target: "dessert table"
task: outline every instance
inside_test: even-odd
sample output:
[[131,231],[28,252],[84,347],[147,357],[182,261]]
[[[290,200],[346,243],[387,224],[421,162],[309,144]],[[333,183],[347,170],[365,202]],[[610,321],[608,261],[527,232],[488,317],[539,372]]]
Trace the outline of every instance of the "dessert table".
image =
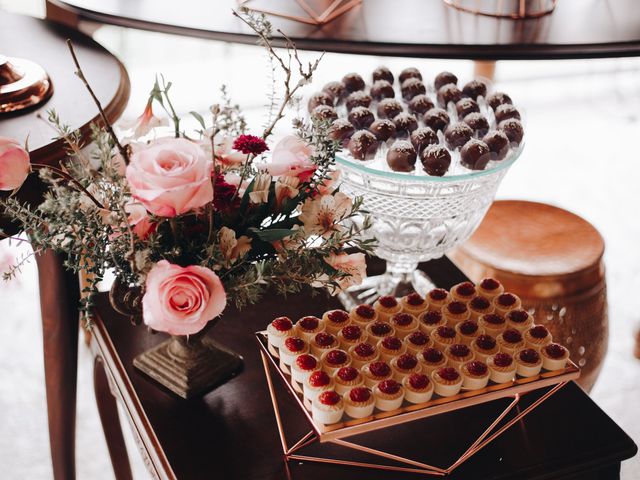
[[[296,461],[285,464],[264,372],[253,332],[262,329],[274,316],[287,315],[295,319],[314,311],[321,312],[339,305],[337,299],[304,294],[290,295],[286,301],[274,296],[240,312],[230,307],[211,333],[213,337],[244,356],[245,366],[242,373],[203,398],[186,401],[171,395],[132,367],[132,357],[164,340],[164,335],[148,333],[144,327],[132,327],[128,320],[111,309],[106,293],[97,298],[91,346],[96,357],[94,378],[97,398],[117,479],[127,479],[131,476],[112,395],[121,403],[147,467],[154,478],[196,480],[202,478],[283,479],[396,479],[429,478],[422,475]],[[570,383],[454,471],[451,478],[547,479],[552,478],[618,478],[621,461],[636,455],[637,445],[574,383]],[[439,465],[451,462],[484,430],[508,400],[504,399],[354,437],[362,444]],[[300,437],[309,427],[282,385],[275,381],[275,390],[280,399],[280,414],[287,433],[293,438]],[[438,285],[448,288],[466,278],[445,256],[420,266]],[[316,444],[307,447],[310,455],[332,457],[364,462],[372,461],[369,455],[330,444]],[[369,266],[369,274],[376,274],[383,265],[376,261]],[[542,392],[526,394],[523,398],[530,402],[541,396]]]

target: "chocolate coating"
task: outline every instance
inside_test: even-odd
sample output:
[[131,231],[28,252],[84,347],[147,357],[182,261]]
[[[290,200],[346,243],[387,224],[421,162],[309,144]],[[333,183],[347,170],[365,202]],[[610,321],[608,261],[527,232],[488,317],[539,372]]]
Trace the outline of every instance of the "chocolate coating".
[[412,144],[416,150],[419,154],[427,146],[440,143],[438,137],[435,131],[429,127],[420,127],[411,132],[410,139]]
[[351,123],[347,119],[339,118],[334,120],[328,132],[329,137],[334,140],[342,143],[343,147],[346,147],[349,139],[355,131],[355,129]]
[[448,150],[444,146],[436,145],[431,145],[424,149],[421,154],[421,161],[424,169],[429,175],[436,176],[443,176],[447,171],[451,163],[451,156]]
[[519,112],[513,105],[509,104],[503,104],[498,106],[495,110],[495,115],[496,123],[499,123],[503,121],[508,119],[513,118],[521,120],[521,117]]
[[365,85],[364,79],[360,75],[356,73],[349,73],[342,78],[342,82],[348,92],[352,92],[364,89]]
[[370,90],[371,96],[377,100],[381,100],[385,98],[395,98],[395,93],[392,84],[385,80],[376,80]]
[[495,111],[498,106],[504,104],[511,104],[513,103],[510,97],[506,94],[502,92],[495,92],[490,94],[486,99],[488,105]]
[[372,124],[375,119],[374,114],[368,108],[359,106],[354,108],[349,112],[348,116],[348,120],[353,124],[356,129],[366,129]]
[[405,100],[410,100],[417,95],[426,94],[426,88],[421,79],[413,77],[404,81],[401,85],[401,91],[402,95]]
[[392,84],[394,81],[394,77],[392,73],[388,68],[384,66],[380,66],[373,71],[372,75],[372,79],[374,83],[379,80],[384,80]]
[[498,130],[494,130],[485,135],[482,140],[486,143],[490,150],[492,160],[501,160],[505,158],[509,150],[509,139],[504,132]]
[[420,94],[415,96],[408,102],[410,111],[416,114],[423,114],[435,106],[431,100],[426,94]]
[[414,170],[417,156],[416,152],[410,142],[401,140],[397,140],[390,148],[386,155],[387,162],[391,169],[395,171],[406,172],[410,172]]
[[308,105],[308,111],[311,112],[317,107],[323,105],[334,107],[334,98],[331,94],[324,92],[316,92],[309,98]]
[[423,118],[424,123],[435,131],[443,131],[447,126],[451,122],[448,113],[444,109],[438,108],[432,108],[426,112]]
[[401,71],[400,75],[399,76],[399,80],[400,84],[404,83],[408,78],[416,78],[420,80],[422,80],[422,76],[420,72],[417,68],[413,67],[408,67]]
[[473,100],[469,98],[463,98],[456,103],[456,109],[459,119],[463,119],[469,114],[474,112],[479,113],[480,109],[477,103]]
[[384,99],[379,102],[377,109],[378,116],[381,118],[387,118],[392,119],[396,116],[403,111],[402,105],[397,100],[393,99]]
[[487,119],[481,113],[473,112],[464,117],[463,122],[469,126],[472,130],[478,134],[478,136],[483,136],[489,131],[490,125]]
[[317,120],[334,120],[338,118],[336,110],[332,107],[327,105],[320,105],[315,107],[311,113],[312,119]]
[[463,123],[456,123],[448,126],[444,132],[445,136],[445,141],[448,147],[452,149],[456,149],[460,148],[471,139],[473,135],[473,131],[467,124]]
[[366,130],[357,130],[352,136],[348,144],[348,149],[354,158],[360,160],[366,160],[374,158],[378,147],[378,142],[375,136],[370,132]]
[[379,141],[385,141],[395,136],[396,132],[395,124],[391,120],[387,119],[378,119],[373,122],[369,128],[369,131],[373,133]]
[[482,82],[478,80],[472,80],[465,84],[462,90],[464,95],[471,98],[475,100],[480,96],[486,97],[487,91],[487,86]]
[[520,144],[523,138],[524,134],[524,129],[522,123],[518,120],[513,118],[502,121],[498,125],[498,129],[503,131],[506,135],[511,143]]
[[445,85],[439,89],[437,95],[438,103],[444,108],[446,108],[449,102],[457,103],[462,97],[462,93],[456,85],[451,83]]
[[460,149],[461,163],[465,166],[473,170],[483,170],[486,166],[490,159],[490,150],[486,143],[480,140],[475,139],[471,139]]
[[323,86],[322,91],[332,95],[336,104],[340,102],[347,94],[345,86],[342,82],[336,81],[331,81]]
[[443,71],[436,76],[434,80],[434,87],[436,91],[440,90],[444,86],[448,84],[452,84],[457,85],[458,79],[452,72]]
[[418,127],[418,122],[414,115],[404,112],[394,117],[393,121],[396,127],[397,133],[410,133]]
[[363,91],[357,91],[349,94],[346,99],[345,104],[348,111],[349,111],[358,106],[363,107],[369,107],[372,101],[372,97]]

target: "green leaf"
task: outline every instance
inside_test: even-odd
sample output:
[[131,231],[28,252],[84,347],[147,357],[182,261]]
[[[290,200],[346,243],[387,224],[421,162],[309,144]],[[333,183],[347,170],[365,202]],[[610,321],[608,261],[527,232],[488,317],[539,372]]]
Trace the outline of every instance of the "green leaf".
[[248,231],[250,232],[262,241],[269,242],[280,240],[289,236],[295,233],[295,230],[289,229],[273,229],[261,230],[257,228],[249,228]]
[[204,119],[198,112],[194,111],[190,111],[189,113],[197,120],[204,130],[206,130],[206,127]]

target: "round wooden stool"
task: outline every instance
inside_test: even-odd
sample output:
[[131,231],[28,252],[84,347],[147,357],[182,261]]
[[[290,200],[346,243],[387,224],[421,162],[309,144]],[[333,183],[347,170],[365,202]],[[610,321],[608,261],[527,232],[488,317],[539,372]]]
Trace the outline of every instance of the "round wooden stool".
[[582,218],[565,210],[545,204],[525,201],[496,201],[491,207],[481,225],[471,238],[449,256],[475,282],[488,275],[500,280],[507,290],[520,296],[524,307],[535,312],[536,321],[548,327],[556,339],[570,349],[571,357],[583,369],[578,383],[587,390],[591,389],[598,375],[607,350],[608,330],[605,273],[603,260],[604,242],[598,231]]

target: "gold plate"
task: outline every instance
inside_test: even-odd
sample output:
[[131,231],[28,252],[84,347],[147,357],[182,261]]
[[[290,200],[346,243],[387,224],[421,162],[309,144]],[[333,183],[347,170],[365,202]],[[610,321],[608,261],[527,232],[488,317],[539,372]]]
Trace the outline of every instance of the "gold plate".
[[13,112],[35,106],[49,99],[53,92],[53,86],[49,77],[43,68],[30,60],[4,56],[0,55],[0,113]]

